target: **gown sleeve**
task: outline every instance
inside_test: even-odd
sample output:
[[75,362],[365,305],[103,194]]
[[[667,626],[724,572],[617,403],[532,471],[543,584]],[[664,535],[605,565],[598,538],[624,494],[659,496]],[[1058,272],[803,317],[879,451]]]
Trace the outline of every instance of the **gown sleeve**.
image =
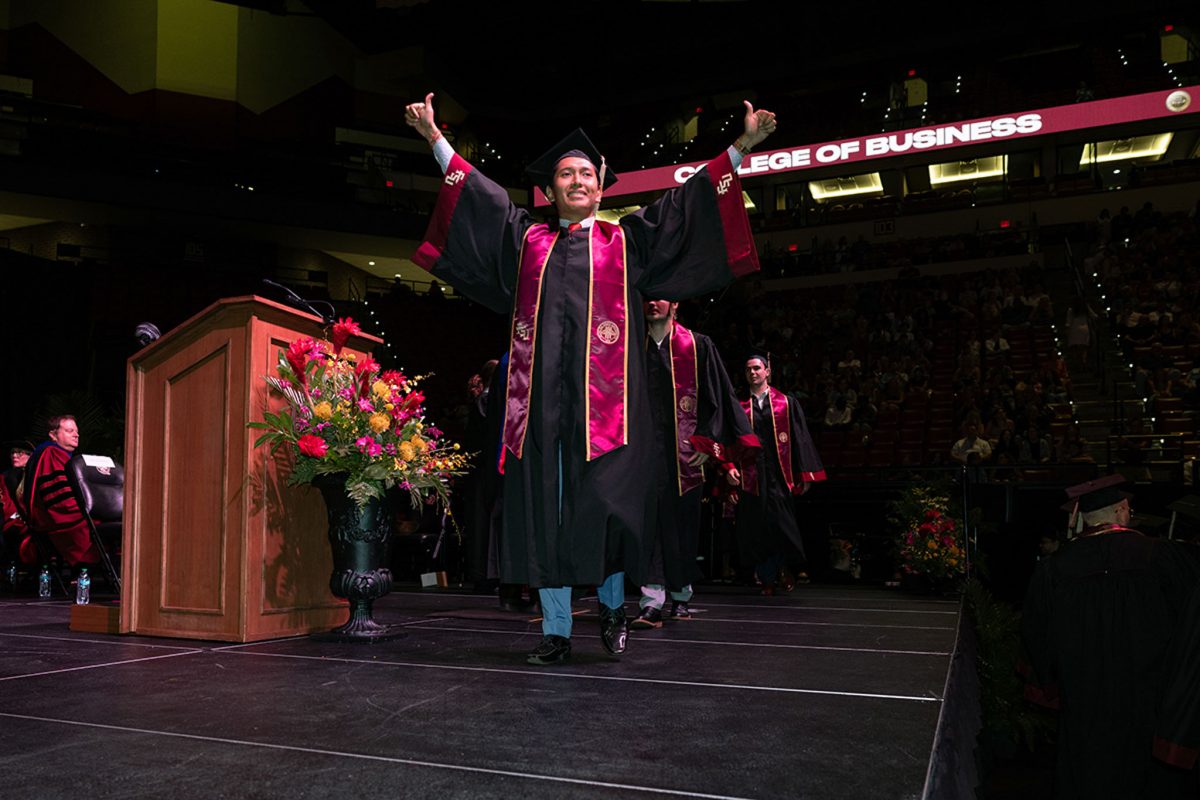
[[751,429],[748,418],[736,396],[731,382],[719,353],[709,337],[694,333],[700,357],[700,392],[696,431],[691,443],[700,452],[704,452],[723,463],[732,462],[741,469],[747,461],[754,461],[761,446],[758,438]]
[[824,468],[807,425],[807,420],[800,402],[794,396],[788,395],[793,441],[794,475],[796,479],[796,490],[799,491],[805,483],[821,482],[827,479]]
[[417,264],[470,299],[498,313],[511,312],[520,246],[525,233],[532,223],[530,215],[513,204],[504,189],[489,179],[458,155],[454,154],[445,175],[425,238],[412,258]]
[[646,296],[676,301],[701,295],[721,288],[737,277],[757,271],[759,265],[747,215],[743,203],[740,181],[727,153],[722,153],[680,186],[673,188],[653,203],[623,218],[621,222],[628,235],[628,244],[634,257],[630,258],[632,283]]

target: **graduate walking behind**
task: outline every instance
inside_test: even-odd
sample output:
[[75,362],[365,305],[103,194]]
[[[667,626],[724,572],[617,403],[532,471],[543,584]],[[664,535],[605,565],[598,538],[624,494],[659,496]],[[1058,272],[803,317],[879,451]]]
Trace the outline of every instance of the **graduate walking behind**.
[[644,306],[647,321],[646,364],[658,470],[656,482],[657,523],[645,540],[650,553],[646,583],[641,586],[640,610],[630,627],[648,629],[661,627],[666,593],[671,593],[670,619],[690,618],[691,583],[700,575],[697,559],[705,463],[716,468],[719,480],[737,485],[746,462],[754,460],[760,446],[737,399],[719,353],[708,336],[687,329],[675,320],[678,304],[664,300],[648,300]]

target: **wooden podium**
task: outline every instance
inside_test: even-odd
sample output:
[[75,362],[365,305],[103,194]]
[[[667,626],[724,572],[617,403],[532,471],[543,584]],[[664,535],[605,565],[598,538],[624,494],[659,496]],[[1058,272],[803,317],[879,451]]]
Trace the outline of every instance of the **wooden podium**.
[[[261,432],[245,427],[248,422],[261,420],[264,409],[279,411],[285,401],[270,391],[264,376],[274,375],[279,351],[300,336],[322,337],[320,318],[258,297],[238,297],[218,301],[130,358],[127,366],[126,471],[120,632],[208,640],[247,642],[330,629],[348,619],[346,603],[332,596],[328,586],[332,567],[324,504],[317,489],[285,485],[291,456],[252,446]],[[381,340],[372,336],[353,337],[346,349],[362,355]]]

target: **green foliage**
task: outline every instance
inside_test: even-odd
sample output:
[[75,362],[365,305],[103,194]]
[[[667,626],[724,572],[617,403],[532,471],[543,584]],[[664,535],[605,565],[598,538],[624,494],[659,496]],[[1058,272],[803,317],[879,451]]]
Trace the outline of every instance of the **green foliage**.
[[1057,721],[1049,712],[1027,702],[1023,697],[1024,685],[1017,671],[1021,653],[1020,630],[1020,614],[1010,606],[999,601],[975,578],[965,582],[964,593],[967,612],[974,626],[978,641],[977,667],[981,688],[981,702],[984,731],[991,740],[1008,741],[1033,751],[1039,743],[1052,739]]

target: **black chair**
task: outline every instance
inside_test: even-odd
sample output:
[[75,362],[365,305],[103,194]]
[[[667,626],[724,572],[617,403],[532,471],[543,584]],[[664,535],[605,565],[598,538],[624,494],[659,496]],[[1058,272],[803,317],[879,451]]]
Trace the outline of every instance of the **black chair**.
[[82,456],[69,460],[66,470],[68,481],[75,493],[80,508],[89,526],[91,540],[100,554],[102,568],[115,592],[119,595],[121,590],[120,579],[104,540],[120,542],[123,528],[124,472],[122,466],[115,464],[111,467],[89,465]]

